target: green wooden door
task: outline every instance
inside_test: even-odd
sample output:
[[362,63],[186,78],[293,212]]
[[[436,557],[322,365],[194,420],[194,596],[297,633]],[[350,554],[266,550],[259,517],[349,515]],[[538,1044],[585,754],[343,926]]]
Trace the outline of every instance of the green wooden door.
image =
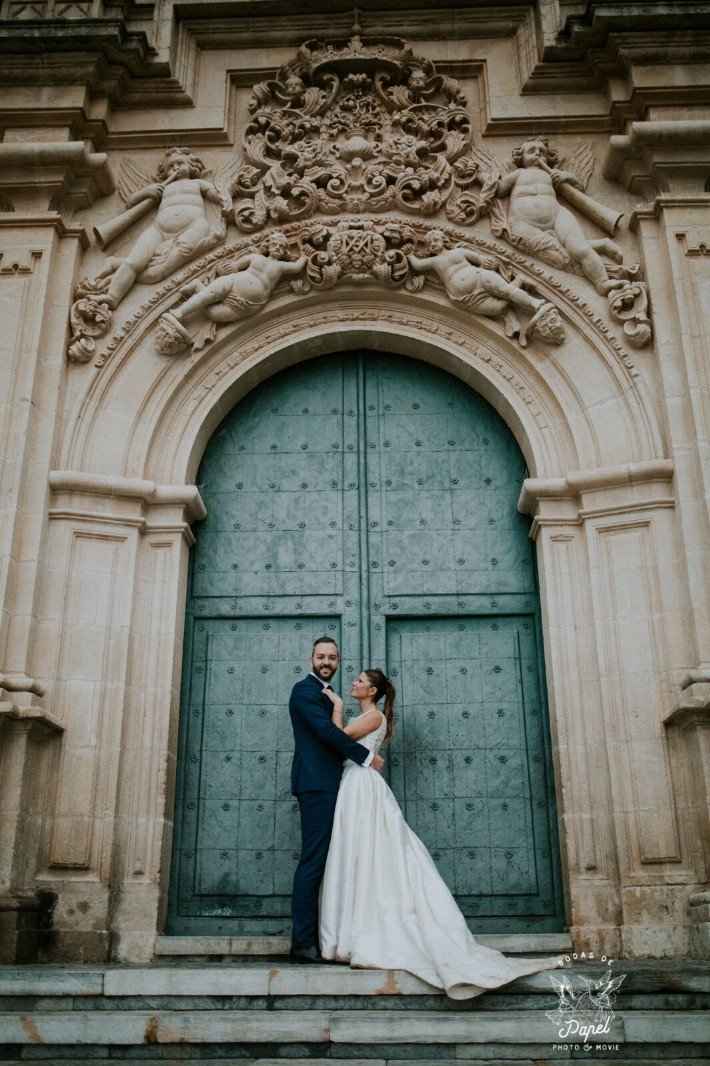
[[427,845],[475,931],[560,930],[564,924],[534,560],[527,522],[515,509],[525,465],[515,440],[493,408],[458,380],[424,363],[370,351],[328,356],[283,372],[256,389],[229,414],[208,444],[197,479],[209,512],[193,550],[187,613],[173,867],[168,929],[174,933],[280,933],[289,931],[291,882],[299,849],[298,811],[290,792],[291,733],[287,705],[291,684],[306,671],[312,640],[323,633],[335,636],[342,648],[341,687],[367,665],[385,665],[399,691],[396,735],[387,755],[387,776],[409,822]]

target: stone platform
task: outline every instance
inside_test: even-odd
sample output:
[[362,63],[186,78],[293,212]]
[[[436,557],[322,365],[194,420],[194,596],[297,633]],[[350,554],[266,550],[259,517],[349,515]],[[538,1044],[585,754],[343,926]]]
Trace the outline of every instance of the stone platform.
[[[0,968],[0,1063],[43,1061],[85,1066],[98,1060],[155,1061],[163,1064],[253,1062],[268,1066],[287,1061],[292,1066],[319,1066],[342,1059],[349,1066],[460,1066],[467,1061],[485,1066],[528,1066],[579,1060],[612,1066],[649,1066],[660,1062],[710,1066],[710,966],[700,961],[650,961],[615,962],[614,973],[626,973],[608,1033],[590,1051],[561,1041],[546,1013],[559,1005],[548,972],[525,978],[469,1001],[453,1001],[403,971],[355,970],[338,965],[300,966],[279,962],[237,962],[230,964],[162,963],[147,967],[44,966]],[[602,965],[586,963],[556,971],[579,989],[585,978],[601,976]]]

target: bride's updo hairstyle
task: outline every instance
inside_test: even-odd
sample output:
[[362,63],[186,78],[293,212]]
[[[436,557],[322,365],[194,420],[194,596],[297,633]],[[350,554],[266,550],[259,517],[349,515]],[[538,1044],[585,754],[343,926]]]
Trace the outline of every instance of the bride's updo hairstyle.
[[396,694],[396,690],[390,681],[381,670],[375,668],[366,670],[364,672],[371,683],[377,689],[374,698],[376,704],[384,694],[385,699],[383,709],[386,720],[387,726],[384,740],[386,741],[390,739],[393,733],[394,721],[394,705]]

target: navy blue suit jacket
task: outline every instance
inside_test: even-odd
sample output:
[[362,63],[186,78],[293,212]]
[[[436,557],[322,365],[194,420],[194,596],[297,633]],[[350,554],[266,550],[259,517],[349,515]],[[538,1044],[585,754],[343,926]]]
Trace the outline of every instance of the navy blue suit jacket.
[[359,764],[363,763],[370,753],[368,748],[349,737],[331,721],[332,703],[323,692],[323,686],[317,678],[309,674],[294,685],[289,702],[289,709],[294,735],[295,746],[291,778],[292,794],[297,795],[302,792],[317,791],[338,792],[344,759],[348,758]]

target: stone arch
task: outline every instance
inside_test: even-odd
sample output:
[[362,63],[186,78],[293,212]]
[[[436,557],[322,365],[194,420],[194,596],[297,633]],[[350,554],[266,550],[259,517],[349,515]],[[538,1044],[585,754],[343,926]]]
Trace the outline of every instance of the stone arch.
[[[609,803],[613,750],[600,756],[599,772],[594,774],[571,753],[585,749],[579,723],[588,717],[601,735],[604,711],[599,694],[580,690],[578,676],[598,676],[601,630],[596,640],[580,639],[574,619],[592,616],[594,606],[583,513],[578,504],[581,493],[611,486],[623,510],[657,507],[661,522],[670,520],[669,464],[657,461],[664,455],[662,435],[642,382],[595,319],[564,294],[556,293],[569,333],[560,349],[520,348],[494,322],[463,313],[434,288],[414,294],[369,284],[301,297],[279,292],[264,313],[224,331],[210,348],[192,357],[169,359],[154,351],[152,334],[156,320],[174,297],[174,288],[131,317],[100,372],[85,386],[86,367],[73,367],[60,475],[54,479],[54,563],[70,567],[70,538],[60,531],[66,525],[94,526],[101,545],[111,524],[121,545],[122,587],[139,589],[126,603],[122,631],[130,634],[125,676],[149,708],[148,720],[131,697],[115,706],[128,750],[140,750],[139,734],[149,727],[158,739],[143,773],[145,781],[166,780],[166,795],[148,790],[136,800],[127,766],[117,825],[129,827],[136,817],[155,827],[149,840],[129,835],[115,848],[120,869],[146,869],[154,903],[144,912],[148,935],[161,928],[168,873],[160,858],[173,812],[164,806],[173,789],[174,753],[164,758],[176,733],[189,522],[201,513],[200,497],[191,485],[209,437],[227,411],[254,386],[283,368],[324,353],[358,347],[385,350],[437,364],[483,395],[501,415],[520,444],[532,478],[521,500],[532,512],[536,498],[544,505],[536,514],[543,625],[553,743],[559,754],[558,817],[575,820],[576,846],[586,848],[593,862],[601,841],[615,838]],[[124,957],[150,958],[152,939],[137,936],[128,902],[113,922],[118,937],[133,945]],[[572,914],[586,891],[583,873],[578,878],[571,855],[563,860]],[[618,877],[611,870],[598,891],[615,901]],[[153,630],[145,632],[145,589],[150,591]],[[595,831],[587,831],[584,811],[596,811]],[[600,931],[591,931],[589,943],[607,946]]]
[[[496,408],[513,431],[535,478],[564,477],[568,471],[650,460],[663,455],[661,434],[640,378],[585,315],[570,302],[564,309],[574,328],[561,349],[519,348],[493,321],[471,316],[453,307],[437,292],[415,295],[368,286],[299,298],[284,294],[273,300],[268,313],[228,328],[208,350],[196,356],[170,360],[152,350],[150,332],[167,301],[156,302],[134,330],[118,343],[107,366],[95,377],[75,411],[61,466],[73,471],[148,479],[163,484],[185,484],[193,479],[209,435],[229,408],[254,386],[282,368],[326,352],[364,346],[422,359],[444,368],[480,393]],[[107,432],[107,424],[120,423],[120,431]]]

